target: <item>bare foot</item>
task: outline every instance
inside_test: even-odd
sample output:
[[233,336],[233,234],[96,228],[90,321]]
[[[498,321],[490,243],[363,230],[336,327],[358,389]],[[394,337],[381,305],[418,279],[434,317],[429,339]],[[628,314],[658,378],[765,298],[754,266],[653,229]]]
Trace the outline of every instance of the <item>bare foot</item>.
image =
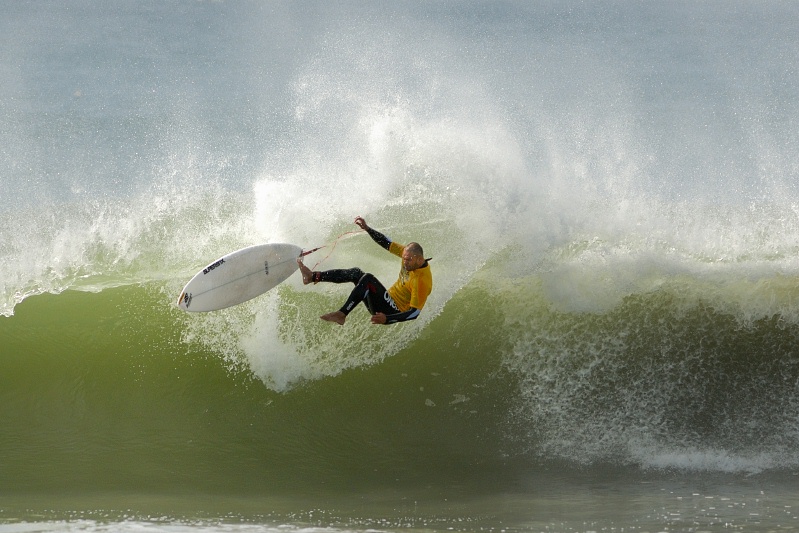
[[336,311],[321,316],[320,319],[327,321],[334,322],[340,325],[344,325],[346,319],[346,315],[341,311]]
[[313,274],[311,270],[303,264],[302,259],[296,259],[302,276],[303,284],[307,285],[313,281]]

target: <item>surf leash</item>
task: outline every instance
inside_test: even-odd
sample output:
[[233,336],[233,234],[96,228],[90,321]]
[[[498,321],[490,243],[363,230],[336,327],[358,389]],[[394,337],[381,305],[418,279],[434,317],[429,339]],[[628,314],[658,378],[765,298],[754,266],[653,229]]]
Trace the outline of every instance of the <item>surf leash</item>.
[[357,230],[353,231],[349,231],[341,234],[331,243],[320,246],[307,251],[303,251],[299,256],[300,259],[324,248],[330,247],[330,250],[327,255],[316,263],[310,270],[315,270],[319,265],[330,257],[335,249],[339,241],[346,237],[357,234],[366,232],[364,230]]
[[326,247],[326,245],[324,245],[319,247],[306,251],[304,251],[299,255],[300,258],[304,257],[321,249]]

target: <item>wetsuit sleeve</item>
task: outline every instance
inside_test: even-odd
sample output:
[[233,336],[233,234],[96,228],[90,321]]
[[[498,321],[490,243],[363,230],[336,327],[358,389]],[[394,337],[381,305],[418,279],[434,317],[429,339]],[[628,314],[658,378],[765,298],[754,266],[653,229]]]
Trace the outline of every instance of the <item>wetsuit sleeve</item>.
[[391,324],[412,320],[416,319],[420,313],[420,309],[411,308],[407,311],[386,316],[386,325]]
[[372,227],[367,227],[366,231],[375,242],[387,250],[389,250],[392,241],[387,237],[383,234],[378,231],[371,228]]

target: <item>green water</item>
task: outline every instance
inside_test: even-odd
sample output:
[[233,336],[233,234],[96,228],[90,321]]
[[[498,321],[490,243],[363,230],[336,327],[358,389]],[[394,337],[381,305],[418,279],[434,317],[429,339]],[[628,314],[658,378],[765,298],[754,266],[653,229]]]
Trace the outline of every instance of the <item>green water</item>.
[[437,478],[465,484],[480,470],[501,467],[502,419],[493,419],[507,401],[507,391],[497,390],[496,358],[477,343],[466,350],[441,351],[436,359],[410,348],[382,365],[351,370],[335,377],[300,385],[286,393],[272,392],[243,367],[232,366],[214,354],[187,350],[174,323],[174,314],[153,304],[161,297],[138,288],[122,288],[94,294],[72,292],[34,297],[20,306],[15,317],[3,320],[2,419],[6,422],[2,440],[3,462],[0,488],[5,492],[52,491],[69,486],[70,491],[180,492],[185,491],[235,493],[332,490],[348,487],[356,480],[366,488],[390,479],[399,486]]
[[[444,315],[431,322],[411,345],[377,364],[344,369],[337,375],[301,382],[279,393],[266,386],[245,362],[183,341],[186,316],[165,303],[170,295],[159,285],[114,288],[99,293],[69,292],[33,297],[19,305],[15,316],[1,320],[0,399],[0,529],[12,532],[31,521],[65,531],[79,523],[86,530],[138,525],[168,530],[179,522],[213,530],[291,524],[295,527],[404,529],[478,531],[588,531],[599,525],[643,532],[652,528],[697,529],[768,530],[782,523],[796,525],[796,474],[790,469],[755,474],[702,472],[690,464],[721,464],[726,456],[732,470],[739,469],[743,457],[716,449],[686,449],[670,458],[674,467],[650,469],[598,461],[562,460],[546,454],[548,443],[529,439],[553,439],[551,427],[536,433],[521,407],[532,390],[526,380],[503,362],[502,354],[514,346],[493,334],[508,325],[500,309],[487,307],[491,297],[481,289],[469,289],[449,303]],[[597,389],[593,407],[564,403],[563,408],[614,421],[602,406],[616,395]],[[581,385],[578,366],[572,379],[577,396]],[[573,437],[564,432],[556,449]],[[638,416],[652,416],[644,404]],[[597,429],[585,419],[588,435]],[[466,306],[487,310],[470,314]]]

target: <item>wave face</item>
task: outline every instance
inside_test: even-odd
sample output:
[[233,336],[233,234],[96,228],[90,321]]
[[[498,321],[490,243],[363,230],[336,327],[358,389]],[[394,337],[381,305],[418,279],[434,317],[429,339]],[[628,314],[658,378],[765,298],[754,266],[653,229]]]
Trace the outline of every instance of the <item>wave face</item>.
[[[576,464],[724,472],[788,471],[799,466],[799,207],[797,199],[799,12],[794,4],[604,4],[578,10],[547,3],[316,6],[208,3],[115,6],[113,12],[89,2],[19,5],[1,26],[10,46],[3,57],[0,206],[0,347],[4,457],[0,489],[56,490],[57,471],[75,487],[133,487],[168,490],[189,479],[198,489],[277,486],[298,490],[298,469],[313,483],[375,482],[400,472],[422,484],[438,475],[513,478],[513,465]],[[347,290],[337,286],[302,286],[296,276],[262,297],[219,313],[184,315],[173,306],[182,286],[204,264],[237,248],[264,241],[328,247],[307,259],[318,268],[360,267],[391,283],[400,265],[351,225],[356,214],[398,241],[419,240],[432,260],[436,287],[418,321],[388,328],[372,327],[360,309],[342,329],[319,322],[318,315],[340,307]]]

